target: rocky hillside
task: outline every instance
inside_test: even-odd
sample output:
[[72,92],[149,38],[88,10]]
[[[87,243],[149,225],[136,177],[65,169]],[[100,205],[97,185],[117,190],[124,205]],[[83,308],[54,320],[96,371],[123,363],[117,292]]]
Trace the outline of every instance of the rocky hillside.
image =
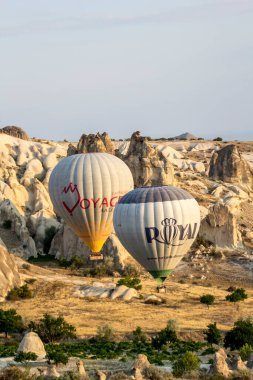
[[[106,152],[117,155],[127,164],[132,172],[136,186],[174,184],[186,189],[193,194],[201,205],[202,221],[200,237],[211,242],[217,247],[225,249],[234,249],[251,255],[253,247],[253,217],[252,188],[253,178],[251,165],[253,154],[253,144],[244,144],[228,145],[223,143],[198,141],[153,142],[135,132],[129,141],[112,141],[106,133],[94,135],[82,135],[78,144],[70,144],[47,141],[42,142],[25,140],[2,133],[0,140],[0,235],[10,251],[16,255],[26,258],[49,252],[57,257],[69,260],[75,255],[86,257],[90,254],[89,250],[55,214],[48,193],[48,183],[51,171],[60,159],[68,155],[80,152]],[[104,255],[113,257],[115,269],[121,268],[129,257],[113,233],[103,248]]]

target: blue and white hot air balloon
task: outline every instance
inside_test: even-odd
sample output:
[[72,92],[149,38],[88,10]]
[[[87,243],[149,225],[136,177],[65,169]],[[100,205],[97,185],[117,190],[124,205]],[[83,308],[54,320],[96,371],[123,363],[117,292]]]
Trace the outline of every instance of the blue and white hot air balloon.
[[147,187],[137,188],[129,192],[123,196],[115,208],[113,220],[115,231],[122,244],[135,259],[160,283],[164,281],[183,258],[193,243],[198,233],[200,225],[200,210],[197,201],[185,190],[171,186],[161,186],[157,187]]

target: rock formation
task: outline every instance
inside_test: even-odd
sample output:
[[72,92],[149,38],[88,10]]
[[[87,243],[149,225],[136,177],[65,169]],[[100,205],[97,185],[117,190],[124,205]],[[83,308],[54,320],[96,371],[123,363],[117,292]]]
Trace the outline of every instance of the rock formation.
[[21,342],[18,348],[17,352],[30,352],[34,353],[39,357],[37,358],[41,359],[45,358],[46,354],[45,348],[43,343],[38,335],[34,332],[30,332],[26,333]]
[[15,126],[7,126],[1,129],[0,128],[0,133],[4,133],[9,135],[15,137],[25,140],[29,140],[29,136],[28,135],[22,128]]
[[[64,224],[58,231],[55,236],[52,242],[49,254],[53,255],[58,259],[64,259],[69,261],[75,256],[77,256],[88,259],[88,258],[92,252],[89,249],[82,241],[72,230],[68,225]],[[116,233],[112,233],[104,245],[101,252],[105,257],[112,257],[114,265],[114,270],[121,270],[124,266],[125,262],[131,258],[129,254],[122,245],[115,234]]]
[[229,364],[228,366],[226,351],[225,353],[224,349],[220,349],[215,353],[214,357],[214,361],[210,369],[209,374],[212,375],[220,375],[225,377],[229,377],[230,376],[232,372],[229,368]]
[[236,145],[228,145],[214,153],[211,159],[209,171],[209,177],[215,180],[221,180],[225,182],[229,182],[243,185],[252,188],[253,186],[253,173],[247,161],[243,159]]
[[150,146],[146,137],[142,137],[139,132],[135,132],[131,137],[129,148],[126,156],[122,158],[129,167],[132,173],[134,179],[134,183],[136,187],[144,186],[159,185],[171,185],[175,183],[174,174],[174,170],[172,165],[169,160],[166,159],[161,152],[161,151],[154,147]]
[[77,152],[80,153],[103,152],[106,152],[114,155],[115,149],[114,145],[109,136],[105,131],[102,135],[100,133],[87,135],[83,134],[79,140],[77,147]]
[[20,287],[22,284],[20,276],[18,272],[18,269],[13,258],[8,252],[2,240],[0,238],[0,301],[3,301],[9,291],[15,287]]
[[199,235],[203,237],[206,240],[212,242],[216,246],[222,248],[240,248],[242,245],[242,241],[240,232],[238,226],[237,220],[235,214],[231,212],[228,206],[220,202],[210,206],[208,210],[208,214],[206,216],[202,221],[200,228]]

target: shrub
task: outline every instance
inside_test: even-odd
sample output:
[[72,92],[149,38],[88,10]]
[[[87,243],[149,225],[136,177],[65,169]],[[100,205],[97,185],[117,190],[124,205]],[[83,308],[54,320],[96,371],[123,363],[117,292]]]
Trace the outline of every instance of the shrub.
[[22,317],[21,316],[17,314],[16,310],[12,309],[8,309],[10,310],[0,310],[0,333],[4,333],[5,334],[5,338],[7,338],[9,333],[14,333],[23,331],[24,326],[23,325]]
[[30,322],[29,327],[31,329],[37,333],[45,343],[52,343],[58,341],[62,339],[71,338],[76,338],[75,331],[75,327],[67,323],[63,317],[54,317],[48,314],[44,314],[43,318],[37,324],[34,322]]
[[45,236],[43,245],[43,249],[46,254],[48,254],[49,251],[51,246],[51,243],[56,233],[56,227],[52,226],[45,230]]
[[5,220],[2,225],[3,227],[3,228],[7,229],[11,229],[12,225],[12,221],[10,220]]
[[246,344],[243,345],[240,350],[240,357],[241,357],[243,361],[247,361],[249,359],[249,355],[253,352],[253,346],[250,345],[246,343]]
[[85,265],[85,259],[78,256],[74,256],[71,260],[70,265],[71,270],[79,269]]
[[[89,379],[88,375],[82,375],[78,373],[69,371],[69,372],[64,373],[64,374],[57,379],[61,380],[89,380]],[[45,378],[40,379],[42,380]],[[39,380],[38,378],[37,380]]]
[[29,288],[27,284],[24,285],[18,288],[13,288],[15,289],[10,290],[6,298],[7,298],[7,300],[13,301],[21,299],[28,299],[33,298],[33,294],[31,290]]
[[111,380],[130,380],[133,378],[128,376],[123,372],[118,372],[120,373],[117,373],[111,376],[110,379]]
[[57,365],[62,364],[66,365],[68,362],[68,358],[67,354],[63,351],[59,345],[49,344],[47,347],[47,352],[46,359],[47,359],[49,364],[53,364]]
[[217,137],[212,140],[214,141],[223,141],[223,138],[219,137]]
[[194,353],[190,352],[186,352],[186,353],[177,359],[173,364],[173,370],[172,372],[175,377],[182,377],[185,373],[199,370],[200,366],[200,360]]
[[171,380],[172,378],[172,376],[167,372],[163,371],[158,368],[154,366],[148,366],[150,367],[145,367],[142,373],[146,380]]
[[14,360],[17,362],[25,363],[29,361],[33,361],[37,360],[38,356],[35,353],[31,352],[26,352],[20,351],[15,355]]
[[161,330],[156,336],[152,338],[152,346],[157,349],[160,350],[163,346],[168,344],[169,343],[173,343],[178,341],[177,334],[176,335],[175,321],[170,320],[167,325],[166,328]]
[[134,336],[133,342],[138,344],[139,343],[146,343],[147,341],[147,336],[143,331],[141,328],[141,327],[138,326],[133,332],[133,336]]
[[215,300],[215,297],[214,296],[210,294],[207,294],[200,297],[200,302],[203,304],[207,305],[208,309],[209,307],[209,306],[213,304]]
[[99,326],[97,330],[96,340],[100,342],[113,342],[115,337],[114,335],[114,331],[110,325],[106,324],[105,325]]
[[135,277],[128,277],[128,276],[124,278],[119,280],[117,283],[118,286],[123,285],[128,286],[126,287],[137,289],[135,290],[140,290],[142,289],[141,280],[139,278]]
[[215,321],[215,323],[207,325],[208,329],[209,330],[204,331],[205,339],[208,343],[213,344],[218,344],[221,342],[221,338],[222,339],[220,330],[218,329]]
[[127,264],[124,268],[122,273],[124,277],[138,277],[140,273],[139,272],[138,268],[135,266],[131,264]]
[[30,279],[26,279],[25,282],[25,283],[30,284],[32,284],[36,282],[38,280],[34,278],[28,278]]
[[226,333],[224,341],[225,347],[230,347],[231,350],[234,350],[242,348],[245,344],[249,344],[249,345],[253,346],[253,323],[252,319],[249,318],[245,320],[241,319],[235,322],[234,325],[233,329],[229,331]]
[[36,376],[34,375],[30,375],[29,370],[27,369],[24,371],[14,366],[12,367],[6,368],[0,372],[0,380],[35,380],[36,378]]
[[230,294],[226,296],[226,300],[230,302],[234,302],[234,303],[242,301],[248,298],[248,294],[247,296],[245,289],[241,288],[239,288],[235,290]]

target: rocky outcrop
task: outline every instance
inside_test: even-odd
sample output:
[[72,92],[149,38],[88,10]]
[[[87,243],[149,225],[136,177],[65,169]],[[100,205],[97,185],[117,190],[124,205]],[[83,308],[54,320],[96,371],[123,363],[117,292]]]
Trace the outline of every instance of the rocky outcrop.
[[0,301],[3,301],[8,292],[15,287],[18,287],[22,285],[21,279],[19,273],[18,274],[18,269],[13,258],[9,253],[6,248],[6,247],[1,239],[0,240]]
[[242,242],[241,235],[239,231],[238,226],[237,219],[234,213],[230,211],[229,207],[221,202],[219,202],[209,207],[208,213],[201,223],[199,234],[201,236],[206,240],[212,242],[216,247],[225,248],[242,248]]
[[28,135],[22,128],[15,126],[7,126],[1,129],[0,128],[0,133],[4,133],[9,135],[15,137],[25,140],[29,140],[29,136]]
[[232,374],[232,372],[229,368],[229,364],[228,366],[226,351],[225,353],[224,349],[220,349],[215,353],[214,358],[214,360],[209,372],[210,375],[219,375],[223,376],[227,378],[228,377]]
[[17,352],[30,352],[34,353],[41,359],[45,358],[46,354],[45,348],[43,343],[37,333],[33,332],[30,332],[26,333],[21,342],[18,348]]
[[[6,199],[0,203],[0,217],[1,223],[4,227],[5,222],[9,224],[8,228],[13,236],[13,232],[20,241],[20,245],[12,249],[11,251],[19,256],[24,258],[28,258],[32,256],[37,258],[37,253],[34,241],[30,235],[28,230],[26,226],[26,222],[25,218],[21,215],[13,203],[10,200]],[[8,238],[11,239],[11,236]]]
[[122,285],[116,287],[116,284],[112,283],[111,284],[107,284],[96,282],[92,285],[82,286],[78,286],[74,294],[79,298],[92,297],[102,299],[109,298],[112,300],[120,299],[124,301],[129,301],[133,299],[139,299],[139,294],[135,289]]
[[209,177],[215,180],[221,180],[225,182],[229,182],[243,185],[248,187],[253,188],[253,173],[247,161],[243,159],[236,145],[228,145],[214,153],[211,159],[209,171]]
[[83,153],[100,152],[104,152],[108,153],[113,154],[115,153],[115,149],[114,145],[109,136],[105,131],[102,135],[100,133],[94,134],[88,134],[90,135],[83,134],[79,140],[77,147],[77,153]]
[[[54,256],[58,259],[64,259],[70,261],[74,256],[78,256],[87,259],[92,253],[86,245],[82,241],[72,230],[71,228],[64,224],[58,231],[53,239],[49,253]],[[121,244],[118,239],[114,232],[112,233],[105,243],[101,251],[104,257],[111,257],[113,261],[113,266],[114,270],[120,270],[124,267],[124,263],[131,258],[129,254]]]
[[168,159],[165,158],[161,151],[154,147],[150,146],[146,137],[142,137],[139,132],[135,132],[132,136],[127,154],[125,157],[121,157],[129,167],[132,173],[134,179],[134,183],[136,187],[144,186],[159,185],[171,185],[175,183],[174,175],[174,171],[173,166]]

